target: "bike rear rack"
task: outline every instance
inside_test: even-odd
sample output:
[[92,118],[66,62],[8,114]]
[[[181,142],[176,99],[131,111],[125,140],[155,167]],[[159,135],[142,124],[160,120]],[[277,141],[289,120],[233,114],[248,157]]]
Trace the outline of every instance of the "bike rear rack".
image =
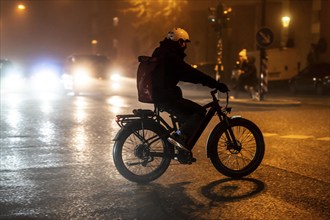
[[133,114],[126,114],[116,115],[115,122],[121,127],[125,127],[126,124],[129,123],[136,121],[143,121],[149,119],[154,121],[166,127],[166,129],[170,131],[170,132],[178,130],[178,127],[180,127],[180,123],[176,117],[174,115],[170,114],[169,116],[171,120],[172,126],[171,126],[160,116],[160,112],[162,112],[162,111],[159,107],[155,105],[154,110],[155,111],[153,111],[149,109],[136,109],[132,110]]
[[127,123],[133,122],[139,120],[152,119],[156,116],[154,112],[152,110],[144,109],[134,109],[133,112],[133,114],[128,114],[116,115],[115,121],[120,127],[124,127]]

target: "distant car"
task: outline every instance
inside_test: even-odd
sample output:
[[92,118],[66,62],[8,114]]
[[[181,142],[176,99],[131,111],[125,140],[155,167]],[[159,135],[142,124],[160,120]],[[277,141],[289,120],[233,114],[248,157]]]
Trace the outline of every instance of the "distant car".
[[0,73],[1,79],[8,75],[12,71],[13,65],[11,61],[7,59],[0,59]]
[[53,92],[57,93],[61,91],[62,93],[63,89],[62,82],[61,83],[61,78],[63,74],[63,63],[53,60],[42,60],[35,63],[28,68],[28,77],[31,91],[42,92],[40,91],[47,92]]
[[118,69],[115,69],[110,61],[107,56],[101,55],[91,55],[74,55],[67,58],[65,65],[63,79],[65,89],[73,91],[75,94],[100,92],[118,89],[119,85],[118,82],[121,78],[121,74]]
[[8,59],[0,59],[0,73],[1,93],[4,92],[18,92],[22,90],[25,84],[25,79],[24,75],[20,69]]
[[297,75],[290,79],[289,83],[291,92],[313,92],[319,95],[328,94],[329,94],[330,88],[330,63],[319,63],[308,66],[297,74]]

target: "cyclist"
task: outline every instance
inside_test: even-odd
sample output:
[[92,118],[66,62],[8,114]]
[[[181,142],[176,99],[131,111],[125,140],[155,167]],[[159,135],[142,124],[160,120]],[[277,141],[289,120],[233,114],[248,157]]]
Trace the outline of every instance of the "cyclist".
[[181,124],[181,128],[167,140],[179,149],[179,150],[187,152],[192,156],[191,150],[188,146],[190,137],[194,136],[195,129],[201,122],[207,111],[198,104],[190,100],[183,98],[181,89],[177,85],[179,81],[189,82],[197,84],[198,83],[211,88],[217,88],[224,93],[229,91],[226,85],[217,81],[211,77],[201,72],[185,62],[184,59],[186,55],[184,52],[190,39],[187,31],[181,28],[173,28],[167,35],[163,41],[161,41],[159,46],[154,51],[152,56],[157,58],[160,62],[160,64],[155,72],[152,79],[153,91],[153,99],[155,103],[160,109],[176,116]]
[[255,64],[255,58],[252,56],[247,57],[247,51],[248,50],[244,49],[239,53],[240,69],[240,75],[238,81],[238,89],[243,88],[249,93],[250,93],[251,98],[257,100],[259,97],[256,87],[258,82],[257,71]]

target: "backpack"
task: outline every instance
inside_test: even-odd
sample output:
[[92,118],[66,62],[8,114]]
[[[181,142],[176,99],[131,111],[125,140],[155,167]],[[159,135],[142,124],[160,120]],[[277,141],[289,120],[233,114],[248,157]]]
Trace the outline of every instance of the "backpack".
[[139,55],[138,60],[140,63],[137,70],[137,81],[138,99],[140,102],[147,103],[153,103],[154,101],[153,99],[152,76],[156,69],[159,64],[157,57],[140,56]]

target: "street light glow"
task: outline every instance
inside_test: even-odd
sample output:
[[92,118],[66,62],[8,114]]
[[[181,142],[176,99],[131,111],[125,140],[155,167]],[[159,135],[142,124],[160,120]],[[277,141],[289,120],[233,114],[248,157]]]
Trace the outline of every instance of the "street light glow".
[[289,16],[286,16],[282,17],[281,21],[282,19],[282,24],[284,28],[285,28],[289,27],[290,21],[290,17]]
[[18,10],[25,10],[26,8],[26,6],[22,4],[20,4],[17,6]]
[[228,14],[228,13],[232,12],[232,8],[227,8],[224,12],[224,14]]

